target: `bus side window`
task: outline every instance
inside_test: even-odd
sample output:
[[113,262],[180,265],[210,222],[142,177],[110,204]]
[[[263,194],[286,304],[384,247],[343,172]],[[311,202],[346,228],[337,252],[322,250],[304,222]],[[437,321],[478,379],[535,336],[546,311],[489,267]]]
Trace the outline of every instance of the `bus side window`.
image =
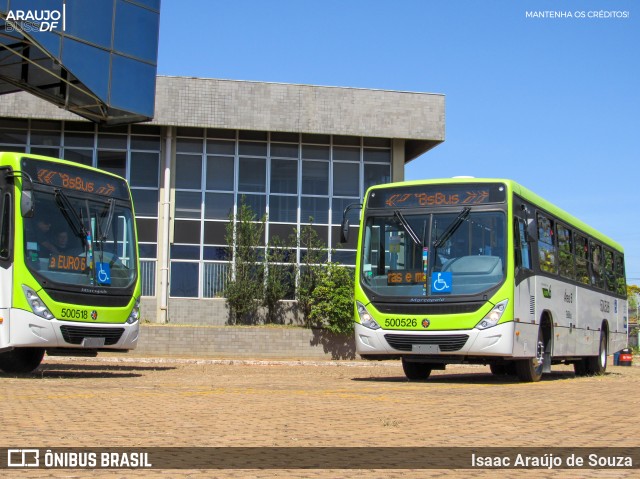
[[556,248],[553,231],[554,229],[553,221],[542,214],[538,213],[537,217],[538,231],[538,249],[539,265],[541,270],[549,273],[556,274],[558,272]]
[[11,196],[6,193],[0,197],[0,208],[1,212],[0,221],[0,259],[10,259],[11,233]]
[[615,274],[617,286],[617,293],[622,296],[626,297],[627,293],[625,272],[624,265],[624,257],[618,253],[614,253],[614,262]]
[[526,228],[525,220],[517,217],[515,222],[516,230],[515,235],[516,243],[516,247],[515,251],[516,255],[516,265],[526,269],[531,270],[530,251],[529,245],[527,241]]
[[558,252],[559,258],[559,272],[561,276],[570,279],[575,279],[573,250],[572,245],[572,235],[569,229],[561,225],[557,225]]
[[576,233],[575,238],[575,248],[574,250],[575,254],[576,276],[576,280],[586,285],[590,283],[589,275],[587,267],[588,247],[586,238]]
[[614,265],[613,252],[605,248],[604,251],[604,267],[606,286],[607,291],[615,293],[617,288],[615,274],[614,269]]
[[599,244],[591,241],[589,251],[589,268],[591,275],[591,284],[601,289],[605,288],[604,287],[603,267],[602,246]]

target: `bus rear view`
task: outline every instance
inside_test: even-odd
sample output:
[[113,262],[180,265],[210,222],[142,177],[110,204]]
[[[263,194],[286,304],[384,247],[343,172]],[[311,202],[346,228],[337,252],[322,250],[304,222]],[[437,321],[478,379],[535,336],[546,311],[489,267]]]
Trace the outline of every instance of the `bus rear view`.
[[53,158],[15,153],[0,153],[1,220],[0,273],[0,369],[10,373],[30,372],[39,365],[44,354],[94,356],[100,351],[125,352],[136,347],[139,333],[139,307],[140,289],[135,224],[130,193],[125,180],[112,174]]
[[[622,345],[626,338],[626,306],[620,282],[624,283],[623,265],[615,271],[614,260],[622,263],[622,254],[618,245],[511,181],[484,179],[451,179],[381,185],[367,191],[362,215],[356,267],[355,335],[357,352],[365,359],[401,359],[406,376],[410,379],[426,379],[433,369],[443,369],[450,363],[486,364],[496,374],[513,374],[525,381],[536,381],[556,363],[575,364],[576,372],[597,373],[604,370],[608,348]],[[608,250],[611,260],[610,285],[585,284],[575,273],[581,250],[572,244],[564,253],[557,237],[563,227],[576,236],[591,234],[595,247]],[[567,321],[566,297],[585,302],[602,301],[615,303],[615,314],[582,310],[573,312],[573,321]],[[557,267],[563,259],[573,266],[563,274]],[[544,238],[545,225],[551,225],[550,240]],[[602,265],[602,278],[608,274]]]

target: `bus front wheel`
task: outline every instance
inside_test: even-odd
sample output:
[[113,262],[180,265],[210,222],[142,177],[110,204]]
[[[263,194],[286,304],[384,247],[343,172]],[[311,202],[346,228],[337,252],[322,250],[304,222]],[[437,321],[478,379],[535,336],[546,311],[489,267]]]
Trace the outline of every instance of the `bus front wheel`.
[[405,374],[408,379],[413,381],[420,380],[426,380],[430,376],[432,369],[429,364],[425,363],[415,362],[411,362],[406,360],[402,357],[402,364],[403,370]]
[[4,353],[0,353],[0,369],[6,373],[15,374],[20,374],[29,373],[36,369],[40,364],[44,355],[44,348],[17,348]]
[[536,348],[536,353],[535,357],[516,361],[516,372],[520,381],[525,382],[536,382],[540,380],[542,376],[543,366],[544,366],[545,348],[544,337],[542,327],[540,327],[538,333],[538,338]]

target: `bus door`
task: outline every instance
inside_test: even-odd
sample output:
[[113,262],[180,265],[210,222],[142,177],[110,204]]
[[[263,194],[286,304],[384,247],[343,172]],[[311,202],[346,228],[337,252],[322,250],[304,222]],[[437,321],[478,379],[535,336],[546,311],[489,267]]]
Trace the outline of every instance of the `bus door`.
[[[529,222],[534,222],[533,212],[529,213],[520,206],[519,202],[514,199],[514,219],[513,223],[514,233],[513,249],[515,269],[514,274],[515,279],[514,296],[514,319],[530,325],[534,320],[537,324],[537,316],[535,296],[536,286],[532,260],[531,241],[530,232],[534,229],[529,226]],[[531,344],[526,351],[519,349],[523,346],[516,342],[514,346],[514,356],[531,355]]]

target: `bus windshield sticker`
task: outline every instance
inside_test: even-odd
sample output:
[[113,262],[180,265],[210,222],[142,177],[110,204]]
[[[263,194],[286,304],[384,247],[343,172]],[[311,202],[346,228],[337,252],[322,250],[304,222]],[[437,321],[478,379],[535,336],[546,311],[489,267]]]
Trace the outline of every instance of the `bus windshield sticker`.
[[97,276],[98,284],[103,285],[111,285],[110,264],[106,262],[97,262],[96,264]]
[[433,294],[444,294],[451,293],[452,287],[452,272],[439,272],[432,275],[431,280],[431,289]]

